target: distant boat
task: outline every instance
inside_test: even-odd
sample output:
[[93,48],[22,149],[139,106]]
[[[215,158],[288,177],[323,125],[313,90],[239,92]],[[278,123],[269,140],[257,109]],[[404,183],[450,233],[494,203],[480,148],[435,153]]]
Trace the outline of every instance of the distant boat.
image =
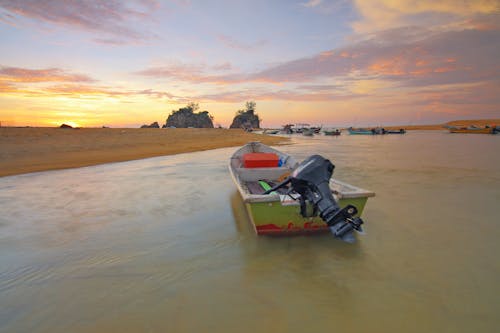
[[313,136],[315,132],[313,129],[303,129],[302,132],[303,135],[306,136]]
[[337,129],[333,130],[324,130],[324,135],[331,136],[337,136],[341,135],[341,131]]
[[[349,127],[348,130],[350,135],[372,135],[385,134],[388,132],[383,128],[378,127],[369,129],[365,128],[355,128]],[[402,133],[398,131],[397,134],[401,134]]]
[[404,129],[401,129],[397,130],[385,130],[385,133],[383,134],[405,134],[406,132],[406,130]]
[[376,132],[371,129],[361,128],[357,128],[357,129],[350,127],[348,129],[350,135],[372,135],[377,134]]
[[287,124],[282,126],[284,127],[281,129],[281,133],[286,134],[305,134],[303,135],[310,136],[307,132],[311,132],[313,134],[319,134],[322,128],[321,126],[317,127],[312,127],[308,124]]
[[292,124],[285,124],[287,125],[283,125],[283,127],[281,131],[285,134],[292,134],[296,132],[296,130],[292,127],[296,126]]
[[321,130],[321,126],[319,127],[313,127],[309,128],[316,134],[319,134]]

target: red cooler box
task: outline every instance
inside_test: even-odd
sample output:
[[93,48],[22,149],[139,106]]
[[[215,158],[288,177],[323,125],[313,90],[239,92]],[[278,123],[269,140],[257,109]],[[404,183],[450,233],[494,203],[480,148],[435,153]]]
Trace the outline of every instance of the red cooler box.
[[250,168],[271,167],[278,167],[279,161],[279,156],[273,153],[248,153],[243,155],[243,164],[245,168]]

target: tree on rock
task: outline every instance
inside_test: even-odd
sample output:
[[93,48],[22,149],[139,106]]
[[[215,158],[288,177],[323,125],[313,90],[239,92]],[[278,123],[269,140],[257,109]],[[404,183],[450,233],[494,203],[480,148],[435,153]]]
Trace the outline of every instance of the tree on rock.
[[190,103],[185,107],[179,109],[179,110],[171,112],[166,121],[165,127],[170,127],[185,128],[189,127],[202,128],[213,128],[213,116],[210,115],[208,111],[194,112],[199,109],[199,105],[196,103]]
[[260,121],[259,116],[255,113],[256,105],[255,101],[247,101],[245,106],[245,110],[241,110],[237,111],[230,128],[242,128],[247,130],[252,129],[260,128]]

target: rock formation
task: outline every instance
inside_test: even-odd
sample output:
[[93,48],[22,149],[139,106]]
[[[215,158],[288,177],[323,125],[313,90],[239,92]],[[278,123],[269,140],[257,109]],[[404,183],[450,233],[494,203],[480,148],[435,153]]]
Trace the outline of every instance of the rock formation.
[[255,112],[256,104],[254,101],[246,102],[246,110],[239,110],[234,118],[230,128],[242,128],[248,130],[260,128],[260,121],[259,116]]
[[159,122],[154,122],[149,125],[142,125],[141,128],[160,128],[159,124],[157,123]]
[[213,117],[210,115],[208,111],[194,112],[198,109],[198,105],[194,103],[190,103],[188,106],[172,112],[167,118],[166,123],[163,127],[170,127],[185,128],[189,127],[200,128],[214,128],[213,121],[212,122]]

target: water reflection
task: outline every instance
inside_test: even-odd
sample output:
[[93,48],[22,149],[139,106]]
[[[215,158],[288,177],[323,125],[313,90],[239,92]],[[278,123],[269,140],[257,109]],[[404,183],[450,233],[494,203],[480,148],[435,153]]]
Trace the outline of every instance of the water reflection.
[[294,144],[279,148],[302,159],[314,152],[325,155],[336,164],[335,177],[376,192],[377,196],[369,200],[364,212],[366,235],[353,245],[337,241],[328,235],[285,237],[256,237],[241,199],[229,177],[226,163],[234,148],[77,169],[0,178],[0,332],[61,332],[158,331],[181,332],[204,331],[231,332],[235,331],[320,332],[334,328],[340,331],[451,331],[455,332],[494,331],[500,324],[496,315],[500,309],[497,280],[500,275],[497,212],[500,195],[500,156],[488,152],[499,151],[499,136],[449,136],[445,133],[412,133],[403,136],[367,137],[357,136],[294,138]]

